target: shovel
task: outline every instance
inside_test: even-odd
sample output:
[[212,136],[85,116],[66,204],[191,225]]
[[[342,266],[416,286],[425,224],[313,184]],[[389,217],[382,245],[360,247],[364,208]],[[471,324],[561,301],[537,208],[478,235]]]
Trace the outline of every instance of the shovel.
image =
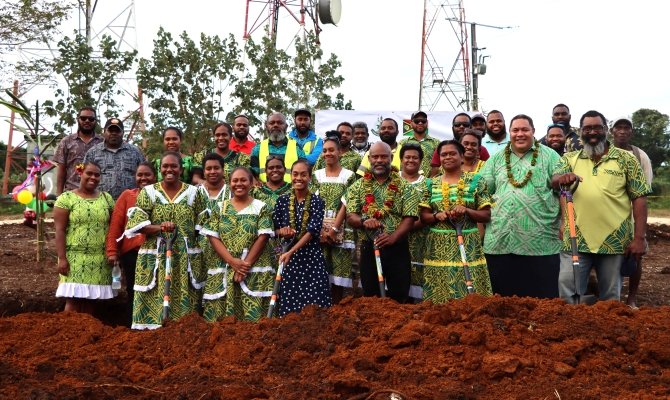
[[[270,303],[268,310],[267,317],[271,319],[276,305],[281,283],[284,266],[283,262],[281,262],[278,267]],[[281,252],[280,256],[286,253],[296,240],[297,236],[295,232],[293,232],[293,235],[290,239],[282,238],[280,242],[281,248]]]
[[[380,292],[380,298],[386,298],[385,280],[383,275],[383,271],[380,256],[380,249],[375,243],[374,237],[371,236],[369,230],[365,227],[364,231],[369,240],[372,242],[373,246],[378,277]],[[379,236],[383,230],[379,230],[375,236]],[[382,229],[384,228],[382,225]]]
[[455,219],[457,218],[452,218],[451,214],[448,211],[447,214],[451,223],[456,229],[458,244],[461,256],[461,258],[464,270],[464,274],[466,282],[466,286],[468,294],[474,294],[474,289],[470,274],[469,267],[464,246],[464,242],[462,228],[464,224],[465,220],[465,216],[460,220]]
[[171,276],[170,278],[171,270],[171,266],[172,250],[173,244],[177,236],[178,229],[175,225],[173,234],[168,237],[166,237],[161,229],[160,237],[165,241],[166,245],[166,259],[164,291],[163,314],[163,319],[164,321],[168,319],[170,306],[170,296]]
[[573,201],[573,196],[579,185],[579,176],[572,187],[569,189],[559,186],[562,195],[566,196],[566,202],[568,217],[572,255],[573,273],[575,288],[575,293],[571,296],[565,299],[567,304],[583,304],[592,305],[596,303],[596,298],[592,295],[581,295],[580,279],[579,274],[579,261],[574,212]]

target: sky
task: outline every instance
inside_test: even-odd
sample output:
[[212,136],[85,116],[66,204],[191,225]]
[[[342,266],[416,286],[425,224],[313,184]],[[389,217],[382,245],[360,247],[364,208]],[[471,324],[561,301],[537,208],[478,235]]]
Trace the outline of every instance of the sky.
[[[515,27],[502,30],[477,27],[478,48],[485,47],[487,73],[479,78],[480,108],[484,110],[500,109],[508,121],[516,114],[524,113],[532,117],[538,130],[535,136],[543,136],[545,126],[550,123],[552,107],[559,103],[568,104],[572,114],[572,125],[578,125],[579,117],[588,110],[596,109],[609,118],[630,115],[639,108],[651,108],[670,114],[670,78],[666,71],[669,60],[667,46],[670,30],[666,15],[670,15],[670,2],[654,0],[623,1],[619,0],[464,0],[466,20],[480,24]],[[345,79],[340,90],[357,110],[414,110],[419,108],[419,97],[423,0],[342,0],[342,17],[338,26],[324,25],[321,35],[322,48],[325,54],[335,53],[343,64],[339,72]],[[150,57],[153,41],[160,26],[177,36],[184,30],[194,39],[202,33],[224,37],[233,32],[241,42],[244,26],[245,0],[192,0],[188,2],[173,0],[135,0],[139,57]],[[440,65],[448,71],[458,52],[458,45],[447,21],[439,21],[429,40]],[[100,24],[120,11],[129,0],[99,0],[94,21]],[[279,45],[285,49],[298,31],[298,24],[282,10],[279,25]],[[39,86],[26,95],[26,101],[44,100],[52,96],[52,90]],[[7,141],[8,124],[1,122],[0,140]],[[439,103],[437,110],[450,110],[448,103]],[[9,113],[0,109],[0,120],[4,120]],[[68,23],[76,25],[76,16]],[[260,29],[253,36],[263,35]]]

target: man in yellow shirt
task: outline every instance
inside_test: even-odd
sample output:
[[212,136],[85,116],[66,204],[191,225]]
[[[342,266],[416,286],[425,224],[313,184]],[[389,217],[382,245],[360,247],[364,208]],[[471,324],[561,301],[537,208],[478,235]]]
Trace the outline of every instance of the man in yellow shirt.
[[[619,300],[622,282],[620,270],[624,257],[634,257],[638,262],[646,252],[645,238],[647,215],[646,197],[651,191],[637,159],[630,153],[610,145],[606,138],[608,130],[605,117],[597,111],[589,111],[583,115],[580,121],[580,132],[583,149],[565,154],[554,172],[551,183],[554,189],[573,185],[578,178],[581,182],[574,196],[574,204],[579,262],[580,295],[584,295],[590,270],[595,267],[601,300]],[[560,296],[565,299],[575,294],[575,288],[569,235],[564,234],[560,256],[561,262],[558,285]],[[567,215],[564,219],[567,233]],[[631,207],[634,218],[634,225],[631,217]]]

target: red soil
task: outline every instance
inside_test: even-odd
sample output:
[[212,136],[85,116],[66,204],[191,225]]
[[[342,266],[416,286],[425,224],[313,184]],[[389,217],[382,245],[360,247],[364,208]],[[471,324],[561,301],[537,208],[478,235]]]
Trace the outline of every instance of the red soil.
[[670,395],[670,307],[631,309],[618,302],[600,302],[591,307],[566,305],[560,300],[545,301],[513,298],[483,298],[476,295],[440,306],[430,303],[400,306],[387,299],[347,298],[342,305],[326,310],[308,307],[302,313],[254,324],[228,319],[210,325],[195,313],[156,331],[133,332],[123,327],[112,328],[87,315],[68,313],[28,313],[0,320],[0,398],[88,398],[243,399],[262,398],[305,399],[389,398],[389,391],[370,396],[380,389],[391,389],[415,399],[489,399],[524,398],[601,399],[605,398],[656,399]]

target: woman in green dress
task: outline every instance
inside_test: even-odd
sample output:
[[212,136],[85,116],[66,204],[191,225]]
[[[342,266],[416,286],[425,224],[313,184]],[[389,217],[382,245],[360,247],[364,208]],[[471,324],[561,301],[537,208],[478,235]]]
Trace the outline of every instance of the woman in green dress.
[[250,193],[253,198],[263,201],[273,207],[279,197],[291,191],[291,184],[284,181],[284,177],[286,170],[281,157],[276,155],[268,155],[266,163],[266,169],[267,181],[261,186],[254,187]]
[[[193,157],[181,153],[181,146],[183,137],[183,133],[178,127],[170,126],[164,130],[162,135],[165,152],[175,152],[180,155],[182,162],[182,171],[179,177],[179,180],[190,185],[192,179]],[[161,171],[161,159],[155,159],[153,162],[155,168],[158,172],[158,182],[161,182],[163,179]]]
[[[313,173],[312,182],[313,190],[325,203],[325,218],[335,218],[333,226],[327,230],[322,228],[320,238],[330,282],[333,304],[337,304],[341,301],[345,287],[352,288],[352,253],[355,248],[353,230],[345,226],[346,208],[342,201],[348,187],[355,182],[356,177],[354,172],[340,165],[340,133],[336,131],[328,131],[323,142],[322,156],[326,164],[325,168],[317,170]],[[344,229],[343,243],[337,243],[336,239],[340,229]]]
[[215,147],[195,153],[193,159],[192,180],[193,184],[201,184],[207,179],[203,173],[204,163],[204,157],[208,154],[217,154],[223,158],[224,167],[223,168],[223,178],[224,182],[229,183],[229,175],[232,170],[239,166],[249,167],[250,163],[249,155],[231,150],[229,146],[232,139],[232,128],[228,123],[222,122],[215,125],[213,129],[213,135]]
[[[425,177],[421,173],[421,162],[424,156],[423,150],[419,144],[413,143],[405,143],[400,150],[401,166],[400,177],[412,184],[419,193],[420,203],[428,204],[431,196],[431,180]],[[423,279],[424,259],[426,244],[426,240],[429,229],[419,218],[414,223],[408,237],[409,246],[411,258],[411,278],[409,296],[419,302],[423,296]]]
[[431,227],[426,241],[427,245],[424,262],[424,282],[423,299],[432,301],[437,304],[446,302],[451,298],[458,299],[467,295],[466,282],[456,232],[451,220],[463,222],[463,237],[466,255],[475,292],[483,296],[491,296],[492,292],[488,270],[477,227],[478,222],[485,223],[490,220],[490,209],[494,204],[486,189],[485,183],[478,174],[464,173],[461,169],[464,148],[458,141],[448,140],[440,143],[437,149],[444,172],[443,176],[433,177],[431,185],[432,193],[429,204],[420,203],[422,222]]
[[229,200],[225,198],[220,209],[213,214],[201,231],[202,235],[208,236],[212,247],[219,256],[218,263],[208,266],[207,283],[204,292],[204,319],[212,323],[222,317],[233,315],[240,320],[257,322],[267,314],[276,271],[272,266],[273,255],[265,249],[269,239],[274,234],[272,218],[272,207],[262,201],[252,198],[249,194],[252,187],[253,177],[250,170],[244,167],[237,167],[230,174],[230,186],[234,196]]
[[[341,135],[340,144],[341,143],[339,164],[344,168],[356,173],[361,165],[362,157],[357,152],[352,149],[353,127],[349,122],[342,122],[337,126],[337,131]],[[314,171],[325,168],[326,166],[325,160],[322,153],[318,158],[313,168]]]
[[198,310],[200,301],[200,290],[204,287],[206,280],[201,261],[201,250],[198,246],[195,229],[197,216],[206,209],[207,197],[195,187],[182,182],[178,179],[183,173],[181,154],[174,152],[167,152],[160,158],[163,181],[143,188],[139,193],[135,207],[129,210],[129,218],[124,235],[129,238],[142,234],[146,234],[146,240],[139,250],[134,288],[135,296],[133,311],[133,329],[155,329],[160,327],[163,321],[163,284],[165,277],[165,242],[160,234],[173,235],[177,230],[172,252],[169,319],[174,321],[190,313]]
[[87,162],[76,167],[80,177],[80,187],[72,191],[65,192],[58,197],[54,207],[54,219],[56,234],[56,246],[58,254],[58,271],[61,279],[55,297],[66,297],[65,311],[72,311],[93,314],[95,310],[95,299],[110,299],[116,295],[112,289],[112,267],[107,264],[105,243],[110,217],[115,203],[110,194],[97,190],[101,174],[99,165],[93,162]]

